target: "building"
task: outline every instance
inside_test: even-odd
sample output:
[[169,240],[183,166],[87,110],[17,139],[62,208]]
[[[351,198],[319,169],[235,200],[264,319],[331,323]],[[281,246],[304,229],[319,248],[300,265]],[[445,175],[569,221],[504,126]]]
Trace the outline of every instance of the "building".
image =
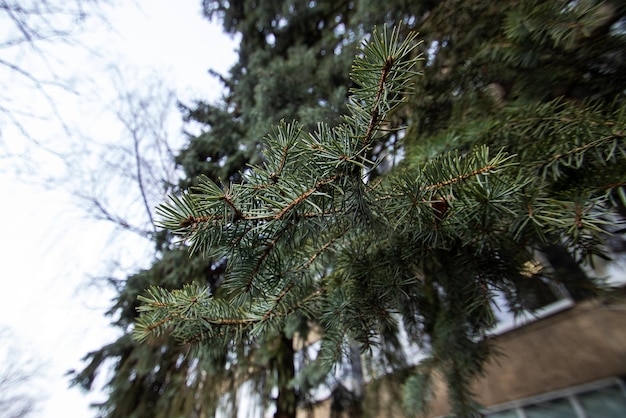
[[[532,314],[516,318],[502,314],[492,337],[501,354],[488,363],[484,376],[475,382],[473,389],[480,404],[485,407],[484,416],[491,418],[626,418],[626,262],[607,265],[600,273],[610,278],[617,291],[605,297],[585,300],[577,303],[563,291],[557,291],[553,301]],[[383,377],[375,381],[368,382],[363,416],[381,418],[404,418],[401,400],[401,387],[396,378]],[[430,418],[445,417],[450,411],[447,401],[445,384],[439,382],[436,386],[436,395],[431,402]],[[310,411],[301,411],[299,418],[347,417],[351,414],[332,412],[331,400],[325,400]]]

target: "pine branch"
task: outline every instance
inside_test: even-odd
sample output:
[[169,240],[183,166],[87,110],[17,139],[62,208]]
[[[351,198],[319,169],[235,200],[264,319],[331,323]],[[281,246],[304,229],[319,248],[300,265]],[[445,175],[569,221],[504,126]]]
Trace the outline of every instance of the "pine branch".
[[[399,29],[389,34],[385,28],[363,44],[350,75],[355,84],[349,104],[350,117],[334,129],[321,122],[315,131],[306,133],[302,124],[281,122],[266,138],[263,164],[246,169],[242,182],[225,187],[201,176],[198,186],[158,207],[161,225],[182,237],[191,252],[226,261],[226,274],[218,295],[203,293],[201,286],[169,291],[157,288],[143,298],[134,336],[140,340],[169,333],[181,340],[225,346],[243,337],[258,338],[284,331],[292,319],[319,323],[322,343],[317,362],[327,371],[346,355],[347,341],[357,341],[365,351],[399,329],[398,321],[411,329],[414,340],[428,343],[432,354],[426,372],[439,371],[447,381],[457,414],[476,410],[469,384],[481,371],[491,351],[484,338],[494,322],[493,304],[495,289],[505,294],[511,310],[528,308],[524,298],[530,284],[541,280],[527,271],[535,248],[548,243],[565,244],[572,255],[598,254],[604,224],[599,209],[607,197],[597,195],[599,185],[622,191],[623,176],[559,195],[552,192],[571,169],[584,169],[582,162],[593,161],[593,167],[616,167],[624,160],[623,125],[625,111],[619,110],[609,117],[589,109],[555,101],[522,111],[505,108],[496,120],[467,125],[466,143],[488,143],[442,154],[421,165],[368,182],[363,174],[377,165],[368,159],[373,142],[387,133],[381,127],[391,112],[403,103],[415,76],[414,33],[400,41]],[[425,376],[410,381],[409,388],[429,390],[433,381]],[[530,145],[519,137],[542,138]],[[545,173],[548,169],[556,173],[551,181]],[[423,398],[414,405],[424,410]]]
[[314,186],[298,196],[282,209],[282,210],[270,219],[275,220],[280,220],[288,214],[298,205],[314,193],[320,190],[323,186],[331,183],[337,180],[340,176],[335,175],[328,178],[317,181]]
[[[356,60],[353,75],[356,85],[353,112],[355,118],[346,125],[329,130],[323,123],[315,134],[303,135],[301,125],[283,123],[269,136],[265,153],[266,161],[264,167],[253,167],[247,181],[227,188],[202,177],[194,190],[179,197],[171,196],[169,205],[160,205],[157,211],[162,220],[161,225],[184,237],[191,245],[190,251],[225,255],[238,263],[229,262],[229,273],[226,283],[233,290],[241,289],[236,305],[241,306],[241,295],[250,292],[256,278],[306,271],[322,253],[344,236],[345,232],[329,237],[313,255],[309,254],[298,267],[289,267],[281,273],[280,267],[267,264],[282,244],[287,233],[306,220],[327,219],[332,223],[344,216],[350,206],[343,203],[347,197],[341,189],[345,182],[361,182],[360,177],[353,177],[351,166],[363,167],[366,148],[387,113],[400,103],[407,93],[411,79],[416,73],[411,69],[418,58],[411,58],[416,36],[412,34],[399,43],[399,30],[393,30],[390,36],[386,28],[381,32],[375,31],[370,42],[364,43],[361,56]],[[191,318],[171,311],[181,308],[180,301],[158,305],[159,298],[177,298],[185,296],[161,290],[143,301],[142,313],[155,313],[152,318],[144,316],[140,334],[142,338],[151,332],[159,332],[174,321],[186,321]],[[267,288],[267,283],[258,283],[267,297],[275,291],[274,304],[259,315],[261,322],[275,318],[277,309],[296,286],[293,280],[281,289]],[[203,315],[204,323],[222,326],[247,324],[249,320],[238,317]],[[300,297],[300,301],[286,311],[292,311],[325,293],[322,288]],[[326,221],[311,224],[311,238],[324,240]],[[308,176],[309,187],[302,187],[304,176]],[[306,206],[315,208],[313,212],[300,210]],[[191,313],[194,307],[187,306]],[[261,249],[255,247],[263,243]]]
[[[385,26],[380,34],[376,29],[372,34],[372,40],[363,43],[361,50],[361,55],[356,58],[352,70],[351,78],[357,86],[350,90],[358,96],[371,96],[361,102],[351,101],[350,107],[355,121],[367,121],[360,142],[360,147],[366,148],[371,145],[372,140],[385,116],[401,103],[410,91],[410,82],[414,76],[420,74],[412,70],[414,65],[421,57],[412,58],[411,55],[419,43],[415,42],[417,34],[411,32],[403,42],[399,42],[400,27],[395,27],[389,35]],[[377,79],[372,77],[377,74]]]
[[291,224],[286,224],[265,247],[253,268],[246,283],[244,287],[244,292],[249,293],[252,287],[253,283],[259,272],[263,263],[268,257],[278,242],[283,236],[293,225]]

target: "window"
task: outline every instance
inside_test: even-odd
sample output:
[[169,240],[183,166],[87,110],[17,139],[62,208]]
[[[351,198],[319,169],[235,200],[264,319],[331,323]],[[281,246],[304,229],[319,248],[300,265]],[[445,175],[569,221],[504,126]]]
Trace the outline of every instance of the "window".
[[624,396],[623,387],[616,385],[592,392],[579,395],[579,401],[582,407],[587,413],[588,417],[623,417],[626,413],[626,397]]
[[[553,284],[545,283],[538,281],[535,285],[534,294],[540,296],[535,299],[532,307],[533,311],[524,311],[516,315],[509,311],[504,294],[495,290],[493,291],[494,299],[492,308],[497,322],[495,327],[489,331],[491,335],[499,335],[543,317],[551,315],[573,306],[574,302],[564,287]],[[540,284],[543,288],[539,288]]]
[[565,418],[576,417],[576,413],[574,407],[567,398],[563,398],[550,401],[544,402],[524,408],[524,412],[527,418]]
[[612,378],[555,392],[545,394],[531,398],[491,408],[484,413],[487,418],[621,418],[626,416],[626,387],[620,379]]

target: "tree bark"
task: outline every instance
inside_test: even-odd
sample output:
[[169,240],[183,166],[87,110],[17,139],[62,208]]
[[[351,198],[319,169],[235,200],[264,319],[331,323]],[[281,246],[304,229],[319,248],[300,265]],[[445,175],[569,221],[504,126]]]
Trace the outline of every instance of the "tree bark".
[[278,378],[278,395],[276,401],[276,411],[273,418],[296,418],[297,401],[295,392],[293,388],[289,386],[295,375],[293,340],[281,334],[280,341],[280,345],[276,353],[275,362]]

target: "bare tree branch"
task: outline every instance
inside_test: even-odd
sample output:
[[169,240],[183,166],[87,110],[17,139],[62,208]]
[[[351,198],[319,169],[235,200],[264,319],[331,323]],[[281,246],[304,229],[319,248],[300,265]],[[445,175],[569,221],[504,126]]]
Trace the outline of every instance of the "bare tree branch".
[[[17,85],[34,91],[47,105],[47,112],[51,112],[51,116],[59,122],[65,131],[69,131],[57,106],[54,88],[77,94],[66,75],[57,70],[53,62],[56,58],[47,47],[62,44],[78,46],[76,35],[84,28],[88,16],[102,16],[98,9],[99,5],[109,0],[0,0],[0,81],[0,113],[25,137],[34,141],[35,137],[28,129],[31,111],[24,111],[24,104],[16,104],[12,99],[12,91],[8,88]],[[43,117],[43,114],[36,114],[35,117]]]
[[32,391],[32,383],[35,378],[35,367],[30,359],[27,358],[23,353],[18,351],[17,347],[13,341],[14,337],[6,327],[0,330],[0,338],[2,350],[0,352],[0,418],[25,418],[31,416],[35,409],[37,403],[37,399]]
[[[168,117],[176,114],[176,102],[174,93],[155,76],[150,79],[143,77],[143,83],[128,83],[129,72],[124,72],[117,68],[111,68],[113,86],[118,95],[107,108],[121,129],[119,136],[104,143],[98,143],[88,137],[84,139],[87,149],[78,152],[73,160],[67,160],[74,177],[82,180],[75,187],[75,194],[87,207],[87,211],[97,219],[107,221],[125,230],[151,240],[157,232],[153,212],[156,206],[165,196],[178,177],[175,166],[172,134],[173,126]],[[87,153],[95,154],[95,159],[88,158]]]

